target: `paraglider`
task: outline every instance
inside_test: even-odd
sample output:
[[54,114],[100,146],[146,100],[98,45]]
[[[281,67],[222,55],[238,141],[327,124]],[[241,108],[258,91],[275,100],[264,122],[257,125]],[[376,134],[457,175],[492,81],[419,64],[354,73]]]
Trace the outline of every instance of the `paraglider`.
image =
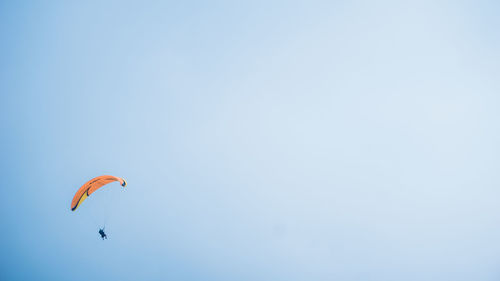
[[107,239],[107,236],[104,232],[104,228],[100,229],[99,230],[99,234],[100,234],[102,239],[105,240],[103,239]]
[[112,182],[119,181],[123,188],[127,185],[126,181],[122,178],[112,176],[108,175],[103,175],[105,176],[100,176],[90,180],[81,187],[76,193],[71,203],[71,210],[74,211],[79,207],[84,200],[94,192],[105,185]]
[[[91,179],[78,189],[72,200],[70,208],[74,212],[82,203],[82,202],[94,192],[104,186],[115,181],[120,183],[123,188],[127,185],[126,181],[122,178],[117,177],[108,175],[104,175]],[[104,227],[99,229],[99,233],[102,239],[107,239],[107,236],[104,231]]]

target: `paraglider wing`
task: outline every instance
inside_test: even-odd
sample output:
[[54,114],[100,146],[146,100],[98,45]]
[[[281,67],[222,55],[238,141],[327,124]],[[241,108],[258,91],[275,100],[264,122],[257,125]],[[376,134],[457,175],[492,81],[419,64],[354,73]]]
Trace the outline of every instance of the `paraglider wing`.
[[126,181],[122,178],[112,176],[108,175],[105,175],[94,178],[90,180],[81,187],[76,193],[71,203],[71,210],[74,211],[80,206],[83,201],[95,191],[107,184],[113,182],[118,181],[124,188],[127,184]]

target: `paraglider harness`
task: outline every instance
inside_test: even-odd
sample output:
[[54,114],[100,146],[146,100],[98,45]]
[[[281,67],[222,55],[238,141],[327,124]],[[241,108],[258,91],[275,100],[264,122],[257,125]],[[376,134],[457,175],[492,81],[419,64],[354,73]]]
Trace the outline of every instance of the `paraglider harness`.
[[99,234],[100,234],[102,239],[105,240],[103,239],[107,239],[107,236],[104,231],[105,227],[101,228],[103,229],[99,229]]

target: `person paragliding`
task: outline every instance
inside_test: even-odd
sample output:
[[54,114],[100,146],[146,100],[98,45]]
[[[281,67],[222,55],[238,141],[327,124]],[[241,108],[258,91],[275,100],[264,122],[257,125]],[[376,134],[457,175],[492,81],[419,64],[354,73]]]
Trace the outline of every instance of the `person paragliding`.
[[[103,175],[105,176],[100,176],[92,179],[79,188],[74,196],[70,207],[73,212],[82,204],[82,202],[94,192],[104,186],[115,181],[120,183],[123,188],[127,185],[126,181],[122,178],[112,176],[108,175]],[[104,227],[99,229],[99,233],[102,239],[107,239],[107,236],[104,231]]]
[[100,229],[99,230],[99,234],[100,234],[102,239],[105,240],[103,239],[107,239],[107,236],[104,231],[104,228]]

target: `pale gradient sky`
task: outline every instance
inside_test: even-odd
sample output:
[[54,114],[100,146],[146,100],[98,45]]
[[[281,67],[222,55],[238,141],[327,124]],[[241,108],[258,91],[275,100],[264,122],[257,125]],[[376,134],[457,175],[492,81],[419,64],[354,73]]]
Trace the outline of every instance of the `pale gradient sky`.
[[[126,280],[196,280],[343,281],[500,280],[500,267],[500,5],[498,1],[417,1],[0,1],[0,167],[2,171],[0,206],[0,280]],[[117,183],[92,195],[75,213],[68,208],[74,192],[87,180],[104,173],[126,178],[128,186],[123,192]],[[109,240],[100,240],[97,230],[104,219]]]

